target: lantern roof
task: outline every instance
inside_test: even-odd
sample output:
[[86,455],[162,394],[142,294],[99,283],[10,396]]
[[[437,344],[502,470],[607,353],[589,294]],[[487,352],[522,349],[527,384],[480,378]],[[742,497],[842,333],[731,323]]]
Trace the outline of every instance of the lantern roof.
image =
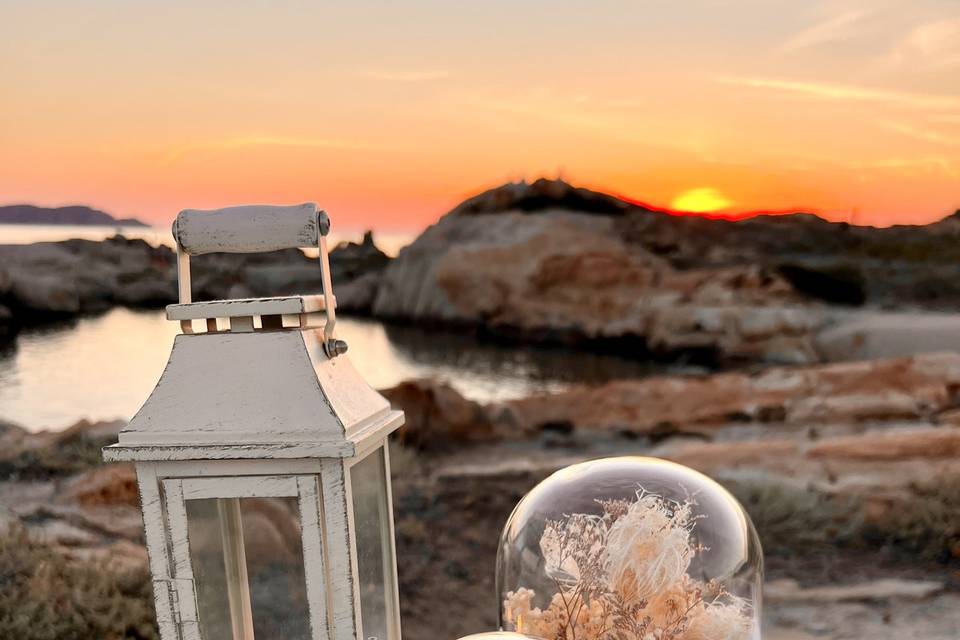
[[104,451],[113,460],[159,460],[231,458],[351,457],[363,449],[365,440],[377,441],[402,424],[402,412],[391,410],[389,403],[360,377],[346,356],[327,357],[316,331],[281,330],[237,333],[178,334],[167,365],[154,391],[120,434],[118,443]]
[[[179,304],[167,306],[167,319],[179,321],[184,333],[176,337],[169,361],[154,391],[119,436],[118,444],[103,449],[106,460],[181,460],[204,459],[353,457],[403,424],[402,412],[391,410],[389,403],[360,377],[344,355],[348,345],[334,336],[336,301],[332,291],[326,236],[330,226],[328,216],[313,203],[292,206],[250,205],[208,211],[186,210],[179,213],[173,228],[177,245]],[[324,295],[193,302],[191,289],[190,256],[213,252],[246,253],[316,246]]]

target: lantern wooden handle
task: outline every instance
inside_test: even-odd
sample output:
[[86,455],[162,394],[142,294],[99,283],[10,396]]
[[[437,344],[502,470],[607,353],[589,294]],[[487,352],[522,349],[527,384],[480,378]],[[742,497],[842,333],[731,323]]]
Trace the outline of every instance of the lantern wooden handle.
[[173,232],[179,247],[189,255],[198,255],[216,252],[229,253],[256,253],[291,248],[317,247],[321,236],[327,235],[329,228],[329,219],[325,212],[319,210],[315,202],[292,206],[260,205],[237,206],[211,210],[198,210],[188,209],[180,212],[174,223]]
[[179,213],[173,225],[173,234],[177,244],[179,300],[181,304],[191,303],[192,299],[190,271],[190,256],[211,253],[257,253],[292,248],[318,247],[323,293],[325,300],[326,323],[324,328],[326,352],[333,358],[346,350],[345,342],[335,340],[333,332],[336,320],[326,237],[330,227],[329,217],[312,202],[291,206],[271,205],[244,205],[211,210],[184,210]]

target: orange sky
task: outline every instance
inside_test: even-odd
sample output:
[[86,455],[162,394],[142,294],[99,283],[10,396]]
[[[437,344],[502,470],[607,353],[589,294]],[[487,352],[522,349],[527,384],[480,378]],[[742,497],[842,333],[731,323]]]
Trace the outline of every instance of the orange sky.
[[812,209],[831,219],[873,224],[928,223],[960,208],[960,7],[955,0],[868,1],[698,0],[676,3],[646,1],[408,2],[164,2],[36,0],[0,7],[0,202],[81,203],[158,223],[170,220],[179,209],[251,202],[320,202],[341,229],[418,230],[470,194],[510,179],[563,175],[572,181],[666,207],[674,204],[731,214],[753,210]]

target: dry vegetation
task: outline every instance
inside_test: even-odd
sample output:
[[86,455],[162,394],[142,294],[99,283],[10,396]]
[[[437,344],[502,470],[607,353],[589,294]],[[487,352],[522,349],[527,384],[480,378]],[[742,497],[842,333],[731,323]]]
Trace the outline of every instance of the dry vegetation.
[[14,525],[0,539],[0,638],[28,640],[117,640],[123,638],[138,640],[152,640],[158,637],[155,625],[150,577],[146,570],[116,571],[92,563],[68,560],[54,548],[33,538],[22,528]]

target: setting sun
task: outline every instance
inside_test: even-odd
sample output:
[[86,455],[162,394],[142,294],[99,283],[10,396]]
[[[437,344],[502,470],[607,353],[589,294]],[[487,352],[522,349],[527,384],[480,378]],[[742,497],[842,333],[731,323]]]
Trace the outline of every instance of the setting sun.
[[707,213],[722,210],[735,203],[716,189],[704,187],[691,189],[684,192],[675,197],[671,203],[671,208],[678,211],[696,213]]

